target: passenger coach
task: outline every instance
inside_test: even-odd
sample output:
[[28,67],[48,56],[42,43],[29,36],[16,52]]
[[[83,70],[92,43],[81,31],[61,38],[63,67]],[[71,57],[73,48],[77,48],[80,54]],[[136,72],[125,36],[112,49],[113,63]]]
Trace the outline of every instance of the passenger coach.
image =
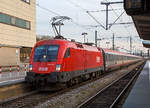
[[130,65],[139,61],[143,58],[142,57],[129,54],[120,52],[118,51],[111,50],[107,49],[103,49],[105,53],[105,66],[107,71],[116,69]]

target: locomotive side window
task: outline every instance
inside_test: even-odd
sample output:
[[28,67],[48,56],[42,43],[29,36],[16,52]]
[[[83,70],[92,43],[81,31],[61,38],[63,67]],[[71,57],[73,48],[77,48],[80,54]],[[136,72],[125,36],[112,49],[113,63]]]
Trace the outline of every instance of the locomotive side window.
[[70,57],[70,49],[69,47],[66,51],[65,56],[63,57],[67,58]]

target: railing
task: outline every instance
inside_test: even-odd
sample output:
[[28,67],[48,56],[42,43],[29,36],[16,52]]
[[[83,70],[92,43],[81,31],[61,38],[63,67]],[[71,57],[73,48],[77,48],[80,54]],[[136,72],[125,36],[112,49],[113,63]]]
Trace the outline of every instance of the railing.
[[27,72],[29,68],[27,67],[29,67],[28,64],[22,64],[20,65],[16,65],[4,66],[0,66],[0,81],[13,80],[13,79],[24,78],[26,76],[26,72]]

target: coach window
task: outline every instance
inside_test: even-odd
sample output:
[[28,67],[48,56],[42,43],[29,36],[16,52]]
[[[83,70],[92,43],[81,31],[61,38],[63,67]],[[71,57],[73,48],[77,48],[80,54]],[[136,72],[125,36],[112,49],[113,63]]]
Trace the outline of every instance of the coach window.
[[106,58],[106,60],[109,61],[109,57],[107,53]]
[[70,57],[70,49],[69,47],[66,51],[65,56],[63,57],[67,58]]
[[105,59],[107,62],[107,54],[105,52]]
[[108,53],[107,57],[108,55],[108,61],[110,61],[110,55]]

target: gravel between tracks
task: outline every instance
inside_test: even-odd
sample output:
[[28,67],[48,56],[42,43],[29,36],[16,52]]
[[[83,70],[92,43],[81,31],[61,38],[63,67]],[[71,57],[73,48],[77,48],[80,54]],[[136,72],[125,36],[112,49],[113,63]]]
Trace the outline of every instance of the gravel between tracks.
[[[43,103],[39,103],[35,108],[75,108],[80,104],[90,97],[97,93],[100,90],[109,84],[113,81],[117,79],[119,77],[123,75],[128,72],[129,72],[137,66],[137,63],[135,66],[135,64],[129,67],[115,72],[107,75],[102,78],[99,79],[93,82],[80,87],[72,90],[61,95],[54,97],[47,101]],[[139,62],[138,64],[140,64]]]

